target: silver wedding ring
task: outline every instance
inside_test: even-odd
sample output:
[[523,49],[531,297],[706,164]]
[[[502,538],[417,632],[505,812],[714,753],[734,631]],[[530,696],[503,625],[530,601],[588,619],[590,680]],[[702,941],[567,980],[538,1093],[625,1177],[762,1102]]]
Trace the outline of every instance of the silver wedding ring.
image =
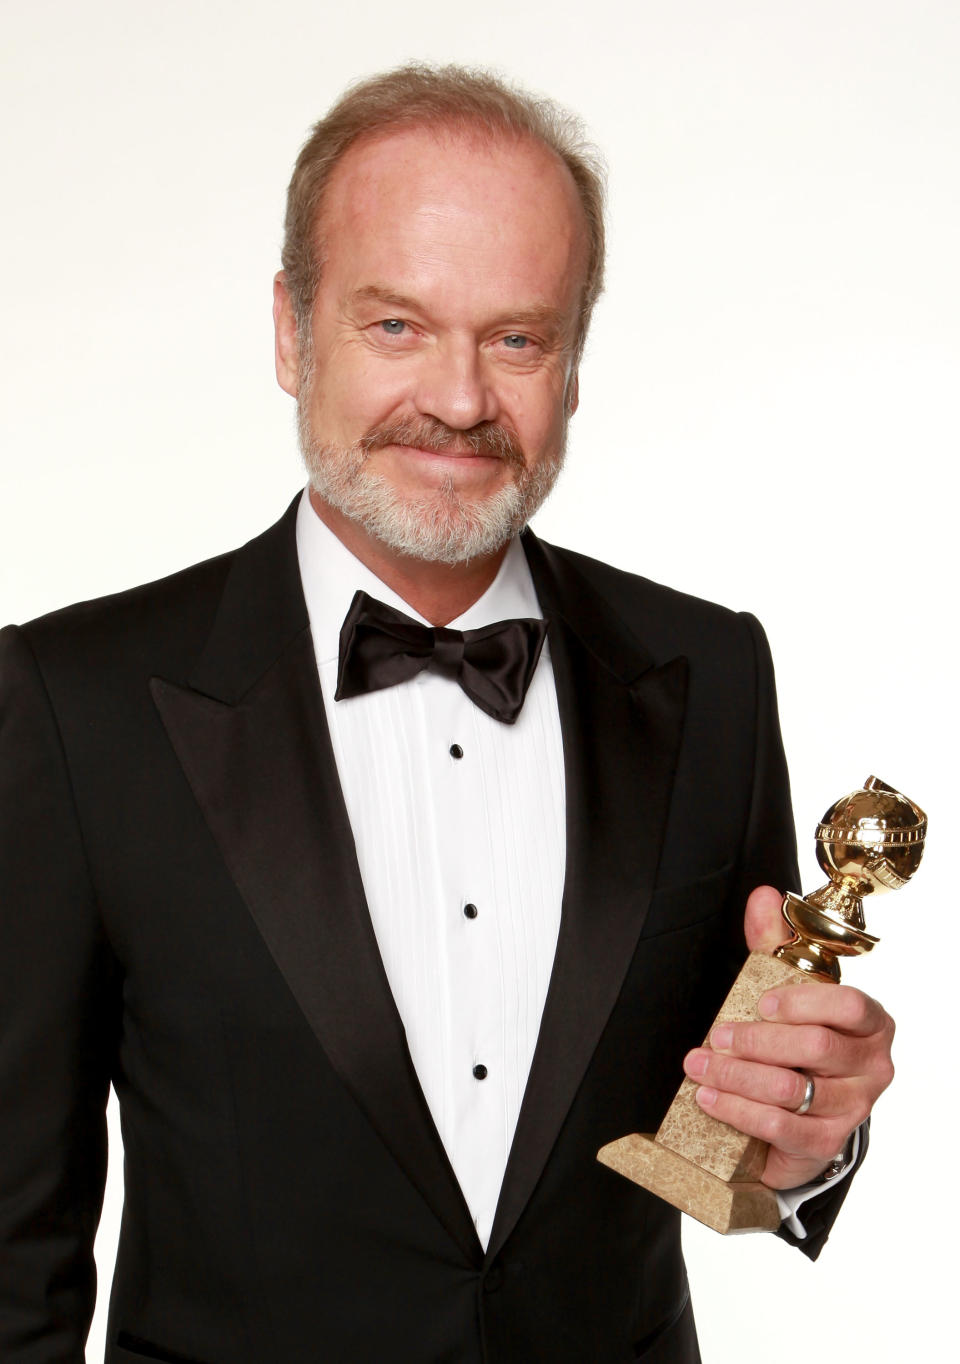
[[806,1075],[806,1086],[803,1098],[801,1104],[794,1111],[796,1115],[803,1115],[809,1112],[814,1100],[815,1092],[815,1087],[813,1078]]

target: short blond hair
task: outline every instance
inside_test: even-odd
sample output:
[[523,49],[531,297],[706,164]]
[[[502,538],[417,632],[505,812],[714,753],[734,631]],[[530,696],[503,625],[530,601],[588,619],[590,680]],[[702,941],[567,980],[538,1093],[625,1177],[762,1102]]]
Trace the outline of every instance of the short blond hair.
[[589,247],[587,269],[581,298],[576,353],[581,356],[593,308],[602,289],[605,253],[605,167],[599,151],[587,141],[581,120],[547,97],[533,96],[484,70],[451,65],[412,63],[352,84],[323,119],[317,122],[299,154],[288,189],[282,262],[302,344],[308,343],[310,320],[323,263],[315,235],[324,192],[336,165],[358,139],[396,129],[424,126],[479,130],[491,137],[533,138],[560,158],[573,178],[586,221]]

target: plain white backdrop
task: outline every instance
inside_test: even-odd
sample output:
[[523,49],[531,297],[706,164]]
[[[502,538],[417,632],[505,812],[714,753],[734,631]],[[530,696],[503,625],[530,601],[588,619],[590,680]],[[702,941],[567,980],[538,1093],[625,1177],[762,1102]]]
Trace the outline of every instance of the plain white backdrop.
[[[70,601],[145,581],[240,543],[277,518],[301,482],[290,400],[274,385],[269,310],[286,181],[305,132],[349,80],[412,57],[489,65],[578,109],[610,160],[611,267],[582,372],[567,472],[535,524],[541,535],[761,617],[775,652],[806,890],[818,883],[811,832],[825,806],[874,771],[928,808],[931,845],[916,883],[868,908],[880,948],[844,973],[898,1016],[897,1082],[877,1107],[871,1152],[818,1266],[766,1236],[724,1240],[690,1222],[684,1234],[705,1361],[936,1360],[949,1355],[955,1193],[949,1167],[957,1111],[951,988],[955,900],[949,853],[957,825],[954,580],[960,362],[960,7],[952,0],[537,0],[487,0],[473,8],[430,0],[333,6],[299,0],[166,0],[161,7],[122,0],[5,4],[0,74],[2,139],[0,618],[21,621]],[[102,1360],[105,1306],[123,1192],[116,1124],[99,1255],[102,1288],[87,1359]]]

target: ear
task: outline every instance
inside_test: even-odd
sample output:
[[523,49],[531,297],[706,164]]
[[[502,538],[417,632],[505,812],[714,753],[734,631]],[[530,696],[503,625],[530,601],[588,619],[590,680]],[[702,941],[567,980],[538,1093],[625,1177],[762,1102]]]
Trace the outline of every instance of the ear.
[[274,277],[273,294],[273,314],[275,330],[275,361],[277,381],[282,389],[292,396],[297,397],[299,382],[299,359],[296,318],[291,298],[286,283],[285,272],[281,271]]
[[579,402],[579,372],[575,370],[568,380],[567,388],[566,401],[567,415],[572,416],[578,408]]

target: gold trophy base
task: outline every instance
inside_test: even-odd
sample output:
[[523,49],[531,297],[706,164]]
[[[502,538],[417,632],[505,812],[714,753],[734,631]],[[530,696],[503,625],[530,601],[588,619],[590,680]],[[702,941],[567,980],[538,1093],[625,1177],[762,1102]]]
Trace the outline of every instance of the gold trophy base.
[[759,1181],[729,1182],[707,1171],[666,1147],[658,1145],[654,1137],[634,1134],[611,1143],[600,1149],[598,1160],[721,1234],[776,1230],[782,1220],[774,1191]]
[[[817,829],[817,859],[831,882],[805,898],[788,892],[780,909],[793,935],[770,955],[751,951],[714,1023],[732,1023],[758,1019],[758,1000],[771,988],[840,981],[839,959],[866,953],[878,940],[865,931],[861,900],[864,895],[901,888],[912,877],[922,857],[927,825],[923,810],[894,789],[871,775],[860,791],[851,792],[828,809]],[[597,1153],[599,1161],[720,1233],[775,1229],[781,1222],[775,1193],[761,1182],[769,1147],[709,1115],[696,1103],[698,1084],[685,1077],[655,1137],[634,1134],[607,1144]]]
[[[685,1078],[655,1137],[633,1134],[608,1144],[598,1152],[598,1160],[720,1233],[775,1230],[781,1221],[775,1193],[760,1181],[767,1155],[767,1144],[740,1132],[706,1113],[696,1102],[697,1083]],[[713,1024],[758,1019],[757,1002],[768,989],[785,986],[803,986],[816,978],[808,971],[766,953],[751,952]]]

